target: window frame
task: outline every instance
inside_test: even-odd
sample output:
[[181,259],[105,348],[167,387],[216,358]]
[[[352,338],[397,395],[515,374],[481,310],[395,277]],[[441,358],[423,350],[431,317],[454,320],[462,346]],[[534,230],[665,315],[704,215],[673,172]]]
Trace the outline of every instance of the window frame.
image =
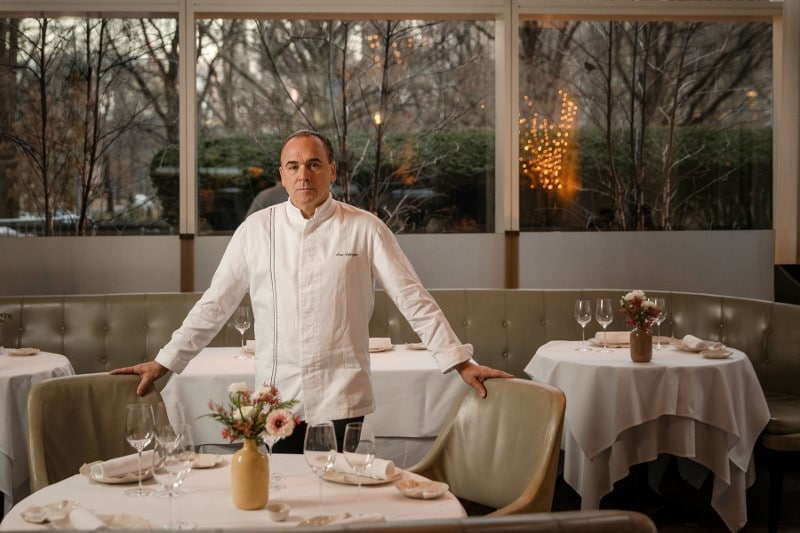
[[[122,5],[116,0],[0,0],[0,15],[5,16],[157,16],[177,16],[180,48],[180,234],[192,236],[197,233],[196,126],[195,99],[194,84],[196,64],[184,60],[195,56],[194,22],[197,18],[236,16],[371,18],[471,18],[493,19],[496,25],[495,92],[497,105],[495,115],[495,214],[494,233],[519,233],[519,192],[517,126],[519,88],[518,27],[521,20],[545,16],[555,18],[637,18],[660,19],[757,20],[771,21],[775,28],[773,41],[775,110],[773,163],[773,227],[776,232],[776,262],[795,262],[797,253],[797,178],[792,178],[797,169],[798,128],[783,111],[797,109],[797,102],[788,103],[791,95],[796,93],[799,68],[784,59],[784,0],[776,0],[597,0],[442,0],[434,4],[427,0],[407,0],[401,4],[360,0],[234,0],[133,0]],[[789,30],[798,30],[794,22]]]

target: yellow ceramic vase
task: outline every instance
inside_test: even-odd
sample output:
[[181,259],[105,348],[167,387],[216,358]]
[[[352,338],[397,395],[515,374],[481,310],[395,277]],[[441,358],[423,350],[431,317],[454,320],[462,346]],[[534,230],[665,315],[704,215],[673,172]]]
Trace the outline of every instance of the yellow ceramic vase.
[[256,440],[248,439],[243,442],[242,448],[233,454],[231,468],[231,490],[233,503],[238,508],[245,510],[252,510],[264,508],[268,500],[269,482],[269,464],[268,457],[259,450]]

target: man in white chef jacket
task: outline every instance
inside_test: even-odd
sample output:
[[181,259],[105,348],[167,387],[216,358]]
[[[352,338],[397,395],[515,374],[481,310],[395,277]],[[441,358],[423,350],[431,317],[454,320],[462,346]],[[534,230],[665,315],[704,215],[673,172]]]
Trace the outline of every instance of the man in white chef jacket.
[[[255,384],[276,384],[283,399],[299,399],[296,411],[308,424],[333,419],[339,434],[346,423],[360,418],[376,409],[369,371],[369,321],[373,306],[375,281],[380,284],[431,352],[442,372],[457,371],[463,380],[485,398],[484,379],[514,377],[509,373],[475,363],[471,344],[461,344],[436,302],[425,289],[390,229],[373,214],[331,198],[330,187],[337,177],[331,142],[318,132],[303,129],[288,136],[281,149],[280,180],[290,200],[252,213],[236,230],[207,289],[153,361],[111,371],[115,373],[134,373],[142,377],[136,391],[142,395],[152,383],[170,370],[180,373],[194,356],[214,338],[249,291],[255,326]],[[302,451],[303,428],[296,428],[294,443],[286,442],[280,451]]]

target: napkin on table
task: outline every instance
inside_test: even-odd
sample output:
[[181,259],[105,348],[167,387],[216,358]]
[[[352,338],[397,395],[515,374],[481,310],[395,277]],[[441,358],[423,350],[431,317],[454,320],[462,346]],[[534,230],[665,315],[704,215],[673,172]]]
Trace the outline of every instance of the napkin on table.
[[78,530],[89,531],[100,529],[107,529],[106,523],[89,510],[79,506],[69,512],[69,520],[74,529]]
[[685,335],[682,340],[683,344],[688,348],[694,350],[719,350],[725,347],[723,343],[718,341],[707,341],[692,335]]
[[[395,467],[393,461],[389,460],[375,458],[371,464],[365,469],[363,475],[374,479],[383,480],[391,479],[395,474]],[[350,466],[346,459],[341,454],[337,454],[333,467],[334,471],[347,474],[359,474],[354,468]]]
[[383,351],[391,349],[392,345],[391,338],[379,337],[369,337],[369,352]]
[[[605,343],[609,344],[628,344],[630,341],[630,331],[606,331]],[[595,336],[595,343],[600,344],[604,343],[604,335],[603,331],[598,331]]]
[[[119,477],[131,473],[137,473],[139,470],[139,463],[138,454],[134,453],[129,455],[119,457],[98,463],[92,466],[90,470],[90,477],[97,479]],[[142,471],[146,470],[152,463],[153,450],[145,450],[142,454]]]

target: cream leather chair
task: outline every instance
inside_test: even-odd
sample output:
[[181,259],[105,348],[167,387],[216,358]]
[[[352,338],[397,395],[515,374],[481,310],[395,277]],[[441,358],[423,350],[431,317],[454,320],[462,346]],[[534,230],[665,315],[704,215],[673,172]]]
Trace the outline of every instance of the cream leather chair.
[[125,409],[128,404],[142,402],[155,405],[161,401],[160,393],[153,387],[142,399],[136,395],[136,386],[140,378],[135,375],[114,375],[99,373],[49,379],[33,385],[29,394],[28,422],[29,426],[29,467],[31,492],[76,474],[82,464],[135,453],[125,439]]
[[466,391],[454,408],[428,453],[410,470],[431,479],[448,483],[451,490],[457,497],[495,509],[490,515],[505,515],[536,512],[550,512],[553,500],[565,408],[565,393],[554,387],[524,379],[492,379],[485,382],[488,394],[487,399],[482,399],[471,389]]

